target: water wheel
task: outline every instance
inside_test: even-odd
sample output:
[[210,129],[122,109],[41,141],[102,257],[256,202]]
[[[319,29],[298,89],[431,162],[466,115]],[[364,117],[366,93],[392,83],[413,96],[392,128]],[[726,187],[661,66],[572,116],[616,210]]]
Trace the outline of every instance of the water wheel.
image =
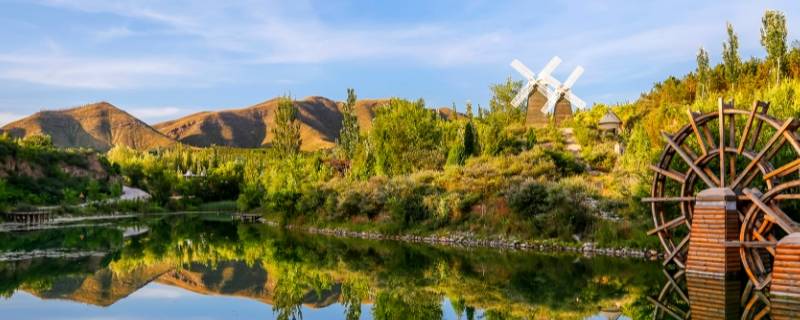
[[[737,194],[737,208],[742,228],[742,254],[746,269],[757,278],[769,272],[768,254],[762,254],[782,236],[781,225],[772,220],[773,212],[765,212],[764,208],[779,207],[794,196],[789,195],[797,186],[790,183],[798,179],[797,171],[800,166],[800,140],[795,132],[799,123],[793,119],[781,121],[767,114],[769,103],[760,101],[754,102],[750,111],[733,108],[733,102],[725,103],[720,99],[718,110],[702,114],[687,111],[688,123],[674,134],[661,133],[666,145],[657,164],[649,166],[654,175],[650,197],[642,200],[650,203],[654,228],[647,233],[657,235],[665,252],[664,265],[673,264],[685,269],[695,198],[700,191],[710,188],[729,188]],[[762,207],[753,202],[757,198],[767,207]]]

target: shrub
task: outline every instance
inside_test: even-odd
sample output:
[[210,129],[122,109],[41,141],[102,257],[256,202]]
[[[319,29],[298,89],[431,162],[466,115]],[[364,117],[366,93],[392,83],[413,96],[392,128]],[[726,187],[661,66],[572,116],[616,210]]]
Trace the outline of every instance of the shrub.
[[523,217],[532,217],[549,211],[551,207],[551,198],[548,188],[544,185],[535,181],[529,180],[518,186],[512,187],[507,194],[507,198],[509,206],[513,211]]

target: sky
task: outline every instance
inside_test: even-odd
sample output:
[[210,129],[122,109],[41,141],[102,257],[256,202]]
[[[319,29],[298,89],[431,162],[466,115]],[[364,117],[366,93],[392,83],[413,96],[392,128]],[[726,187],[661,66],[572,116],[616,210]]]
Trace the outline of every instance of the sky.
[[347,87],[354,87],[359,98],[423,98],[432,108],[454,104],[463,111],[466,100],[486,106],[491,96],[489,85],[509,78],[524,79],[508,65],[515,57],[537,72],[556,54],[564,60],[553,75],[563,81],[578,64],[587,70],[571,90],[589,104],[633,101],[657,81],[694,71],[697,50],[702,45],[709,51],[712,63],[719,63],[726,21],[732,22],[740,40],[740,55],[745,58],[765,56],[759,40],[761,17],[766,9],[778,9],[786,13],[790,41],[800,37],[800,1],[502,1],[361,1],[357,0],[285,1],[218,1],[0,0],[0,125],[41,110],[59,109],[106,100],[151,124],[200,111],[246,107],[282,94],[296,97],[321,96],[344,101]]

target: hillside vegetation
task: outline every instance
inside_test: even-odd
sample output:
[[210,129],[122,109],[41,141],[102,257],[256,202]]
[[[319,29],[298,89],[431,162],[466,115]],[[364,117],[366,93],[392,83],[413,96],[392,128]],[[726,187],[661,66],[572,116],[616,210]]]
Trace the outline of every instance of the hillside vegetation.
[[117,169],[112,166],[105,157],[89,150],[71,149],[70,150],[55,148],[47,136],[32,136],[22,139],[14,139],[6,135],[0,135],[0,211],[10,210],[14,206],[66,204],[76,204],[82,201],[100,200],[120,194],[121,190]]
[[[525,127],[525,111],[510,105],[522,83],[509,80],[489,86],[493,94],[487,109],[466,104],[463,113],[428,107],[423,100],[412,101],[400,99],[358,101],[354,90],[348,90],[348,100],[338,103],[317,96],[296,102],[286,96],[243,109],[201,113],[155,126],[167,135],[185,143],[146,152],[134,146],[119,144],[108,152],[109,159],[120,167],[126,184],[147,189],[156,203],[174,210],[198,208],[207,203],[232,207],[234,201],[238,210],[263,213],[268,219],[293,224],[380,231],[387,233],[454,234],[531,239],[590,240],[606,245],[656,246],[655,240],[644,233],[650,226],[647,208],[638,200],[648,192],[651,174],[647,169],[663,149],[660,131],[674,132],[687,122],[686,111],[714,111],[720,98],[733,99],[740,108],[746,108],[756,99],[771,101],[770,114],[779,118],[800,117],[800,44],[787,45],[785,19],[780,12],[768,11],[764,17],[762,45],[768,50],[767,58],[739,59],[738,38],[729,24],[721,62],[713,66],[706,50],[699,48],[697,70],[680,77],[669,76],[633,102],[614,105],[597,104],[588,110],[577,112],[573,120],[561,125],[573,127],[577,139],[583,147],[577,157],[565,149],[559,129],[553,125],[536,129]],[[610,109],[624,122],[619,135],[602,135],[597,129],[597,121]],[[620,156],[617,145],[625,150]]]

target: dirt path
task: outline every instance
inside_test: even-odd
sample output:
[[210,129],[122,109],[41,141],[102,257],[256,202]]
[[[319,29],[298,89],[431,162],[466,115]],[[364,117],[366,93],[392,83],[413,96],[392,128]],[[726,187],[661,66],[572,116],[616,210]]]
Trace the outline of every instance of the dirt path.
[[574,136],[574,132],[573,128],[561,128],[560,131],[564,140],[566,144],[566,149],[570,151],[578,158],[580,157],[581,146],[579,145]]

